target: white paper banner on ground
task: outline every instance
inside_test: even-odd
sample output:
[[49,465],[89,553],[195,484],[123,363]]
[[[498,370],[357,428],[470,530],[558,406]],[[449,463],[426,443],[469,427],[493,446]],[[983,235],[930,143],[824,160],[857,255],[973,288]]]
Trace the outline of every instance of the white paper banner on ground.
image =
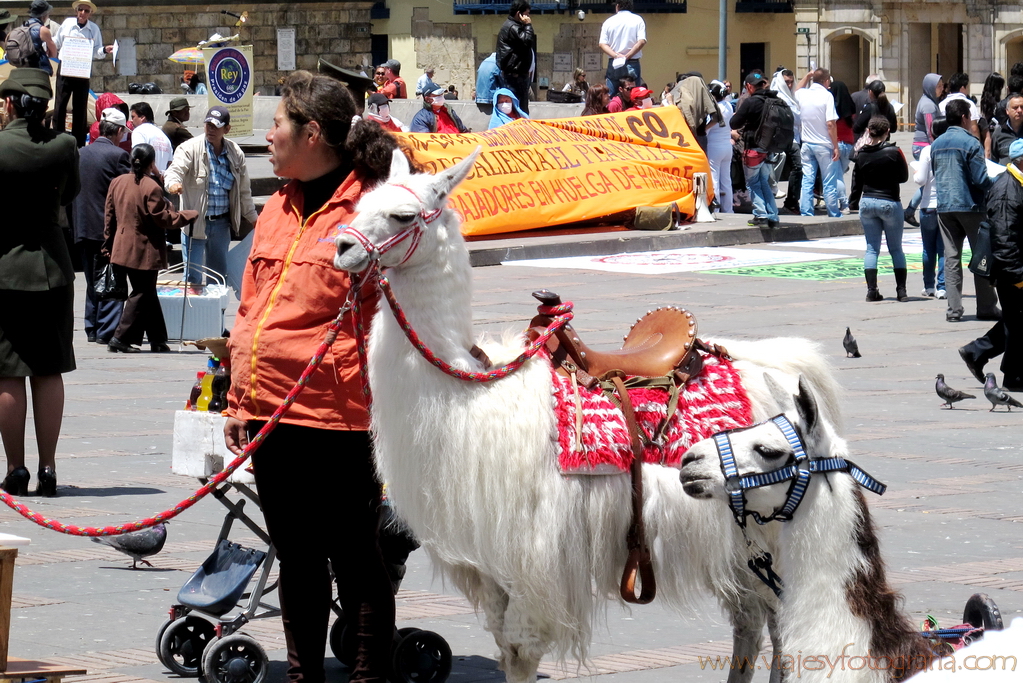
[[253,135],[253,46],[232,47],[203,49],[208,87],[208,107],[225,106],[231,114],[231,129],[227,137],[245,137]]
[[69,36],[64,39],[58,57],[61,63],[60,72],[62,76],[84,78],[90,78],[93,58],[93,41],[87,38],[76,36]]
[[847,258],[842,254],[835,254],[748,249],[707,247],[675,250],[637,252],[602,256],[592,256],[510,261],[502,262],[503,266],[515,266],[594,270],[610,272],[641,274],[660,274],[701,271]]
[[[865,251],[866,246],[865,237],[861,236],[846,236],[794,242],[789,242],[786,246],[805,247],[817,249],[852,251],[861,254]],[[904,253],[922,253],[923,249],[922,239],[919,232],[908,232],[903,234],[902,245]]]

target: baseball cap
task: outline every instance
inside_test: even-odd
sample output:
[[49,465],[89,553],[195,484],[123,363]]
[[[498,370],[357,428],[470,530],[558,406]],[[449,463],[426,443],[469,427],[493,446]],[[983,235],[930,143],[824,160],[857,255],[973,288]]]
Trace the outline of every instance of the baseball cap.
[[443,87],[438,87],[428,92],[424,93],[425,95],[433,97],[443,96],[446,91]]
[[1013,141],[1009,148],[1009,156],[1010,160],[1014,160],[1023,157],[1023,139],[1018,139]]
[[121,126],[126,126],[126,118],[123,112],[116,108],[112,107],[103,110],[101,114],[101,122],[109,122]]
[[170,101],[168,113],[172,111],[179,111],[190,107],[188,100],[184,97],[175,97]]
[[220,106],[216,106],[209,109],[203,123],[213,123],[218,129],[230,124],[230,113],[227,108]]
[[760,83],[767,83],[768,79],[764,76],[762,72],[758,71],[755,71],[747,75],[744,82],[749,85],[756,85]]
[[634,102],[641,100],[648,97],[652,97],[652,91],[644,87],[639,86],[631,89],[630,94],[630,99]]
[[374,105],[379,106],[388,105],[390,101],[384,94],[380,93],[372,93],[367,100],[367,105]]

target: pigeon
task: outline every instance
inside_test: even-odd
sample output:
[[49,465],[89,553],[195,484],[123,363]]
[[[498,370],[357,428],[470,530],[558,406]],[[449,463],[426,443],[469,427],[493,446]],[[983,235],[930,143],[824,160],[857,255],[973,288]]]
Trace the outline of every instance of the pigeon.
[[91,540],[97,543],[107,545],[120,552],[129,556],[133,559],[132,569],[137,569],[137,562],[141,561],[145,566],[153,567],[153,565],[144,558],[158,554],[164,547],[167,537],[166,523],[160,523],[150,528],[118,536],[108,537],[95,537]]
[[950,409],[954,409],[954,403],[965,399],[975,399],[976,396],[952,388],[945,384],[943,373],[936,376],[935,390],[938,396],[943,399]]
[[1002,388],[998,387],[993,373],[987,373],[984,388],[984,394],[992,404],[992,409],[988,412],[993,412],[995,407],[999,405],[1005,405],[1010,413],[1013,406],[1023,408],[1023,405]]
[[849,327],[847,327],[845,336],[843,340],[843,346],[847,353],[847,357],[859,358],[861,357],[856,340],[852,334]]

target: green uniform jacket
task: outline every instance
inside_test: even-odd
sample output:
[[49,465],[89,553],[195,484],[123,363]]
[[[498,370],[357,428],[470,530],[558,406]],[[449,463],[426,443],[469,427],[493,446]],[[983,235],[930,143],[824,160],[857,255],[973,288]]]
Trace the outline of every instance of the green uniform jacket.
[[79,155],[74,137],[46,129],[40,130],[33,139],[25,119],[16,119],[0,132],[0,204],[3,208],[3,218],[0,222],[0,290],[43,291],[71,284],[74,279],[74,271],[58,218],[62,206],[70,204],[80,190],[78,163]]

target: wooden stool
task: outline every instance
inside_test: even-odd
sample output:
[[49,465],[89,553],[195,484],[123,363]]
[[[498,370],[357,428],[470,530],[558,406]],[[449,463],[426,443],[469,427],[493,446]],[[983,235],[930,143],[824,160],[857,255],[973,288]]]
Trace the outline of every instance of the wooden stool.
[[33,680],[43,680],[54,683],[58,683],[66,676],[87,674],[87,670],[83,668],[69,668],[41,661],[24,659],[8,656],[11,614],[13,579],[16,559],[18,552],[18,548],[0,546],[0,682],[9,681],[23,682]]

